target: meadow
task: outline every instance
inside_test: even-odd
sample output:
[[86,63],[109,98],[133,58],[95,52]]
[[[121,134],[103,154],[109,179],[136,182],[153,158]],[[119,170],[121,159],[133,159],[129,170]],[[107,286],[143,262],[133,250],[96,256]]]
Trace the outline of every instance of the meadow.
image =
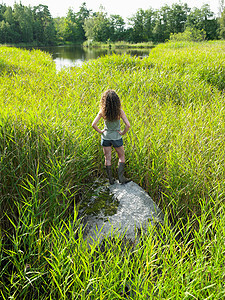
[[[58,73],[50,55],[37,50],[27,51],[14,48],[0,47],[0,224],[0,294],[3,299],[182,299],[225,299],[225,216],[224,212],[225,170],[225,109],[224,100],[225,78],[225,41],[199,43],[166,43],[153,48],[148,57],[142,59],[125,55],[113,55],[86,62],[81,67],[65,68]],[[112,240],[106,240],[101,246],[94,242],[90,247],[83,239],[83,234],[77,214],[77,205],[93,187],[95,180],[105,178],[100,137],[90,126],[98,111],[101,94],[107,88],[114,88],[121,98],[123,107],[131,124],[131,130],[124,138],[127,164],[125,174],[145,189],[165,213],[165,223],[161,228],[149,227],[148,234],[142,234],[138,243],[133,245],[124,239],[116,237]],[[116,155],[112,160],[116,171]]]

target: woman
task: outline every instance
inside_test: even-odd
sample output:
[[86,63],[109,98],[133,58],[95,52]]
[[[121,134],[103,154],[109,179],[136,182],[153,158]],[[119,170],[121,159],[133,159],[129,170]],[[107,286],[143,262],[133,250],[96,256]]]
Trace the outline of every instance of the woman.
[[[121,102],[119,97],[114,90],[109,89],[104,92],[100,101],[100,110],[93,122],[92,126],[97,132],[101,134],[101,145],[103,146],[103,150],[105,158],[105,163],[106,169],[110,184],[114,184],[114,179],[112,175],[111,164],[111,156],[112,146],[114,147],[118,155],[119,160],[118,167],[118,174],[119,182],[122,184],[129,182],[130,180],[124,177],[125,157],[125,153],[124,149],[122,136],[129,130],[130,124],[124,112],[121,108]],[[97,124],[102,117],[105,125],[103,130],[99,129]],[[120,119],[122,119],[125,124],[125,127],[123,131],[121,131],[120,126]]]

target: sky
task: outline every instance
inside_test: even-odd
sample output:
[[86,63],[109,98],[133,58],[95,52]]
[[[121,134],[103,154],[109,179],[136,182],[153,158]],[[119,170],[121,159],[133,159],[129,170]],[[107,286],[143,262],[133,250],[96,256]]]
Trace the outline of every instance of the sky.
[[[179,0],[85,0],[62,0],[64,1],[56,0],[0,0],[0,3],[5,4],[13,7],[14,3],[21,3],[26,6],[30,5],[32,7],[40,4],[47,5],[52,16],[53,17],[61,17],[66,16],[69,8],[72,8],[76,13],[79,9],[83,2],[85,2],[87,9],[90,9],[95,12],[99,11],[100,4],[103,6],[108,15],[113,14],[117,14],[123,17],[125,21],[134,14],[136,13],[139,8],[141,8],[145,10],[150,8],[157,9],[161,8],[163,5],[167,4],[170,6],[174,3],[179,3]],[[190,8],[196,7],[199,8],[204,4],[209,4],[211,9],[215,14],[217,16],[219,12],[219,0],[181,0],[180,3],[187,3]]]

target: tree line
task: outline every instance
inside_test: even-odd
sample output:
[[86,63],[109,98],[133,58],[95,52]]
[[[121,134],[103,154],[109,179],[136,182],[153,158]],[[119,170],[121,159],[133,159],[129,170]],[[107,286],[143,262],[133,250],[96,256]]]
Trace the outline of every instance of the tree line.
[[76,12],[71,8],[69,8],[66,17],[61,17],[53,18],[47,6],[42,4],[33,7],[15,3],[13,7],[4,4],[0,4],[0,44],[9,43],[13,44],[22,43],[42,45],[50,45],[61,44],[69,42],[74,43],[82,43],[87,40],[94,42],[124,41],[132,43],[147,42],[157,43],[166,41],[172,36],[186,32],[188,30],[198,32],[204,39],[211,40],[225,38],[225,16],[224,1],[221,0],[220,16],[216,17],[207,3],[200,8],[191,8],[185,3],[175,3],[170,6],[166,4],[159,9],[138,9],[136,13],[129,18],[127,23],[120,15],[108,15],[104,8],[100,7],[98,12],[94,12],[87,8],[85,1]]

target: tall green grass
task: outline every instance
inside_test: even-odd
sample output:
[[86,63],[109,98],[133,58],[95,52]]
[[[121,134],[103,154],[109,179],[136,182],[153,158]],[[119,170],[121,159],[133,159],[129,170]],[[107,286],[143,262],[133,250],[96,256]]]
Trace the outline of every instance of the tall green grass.
[[106,43],[99,42],[95,42],[85,41],[83,44],[84,47],[102,48],[119,49],[127,49],[131,48],[134,49],[153,48],[154,46],[153,42],[147,42],[135,43],[135,44],[124,41],[113,42],[109,41]]
[[[126,55],[120,56],[114,55],[87,62],[78,67],[57,71],[50,56],[39,51],[24,51],[13,48],[0,47],[0,151],[1,155],[0,178],[1,231],[0,254],[1,258],[0,287],[2,299],[95,299],[224,299],[224,227],[224,148],[225,118],[224,97],[225,77],[224,42],[202,43],[169,43],[155,47],[147,58],[141,59]],[[145,189],[166,213],[165,225],[159,230],[150,227],[147,235],[143,235],[138,244],[133,245],[116,237],[100,247],[96,244],[88,247],[83,239],[82,230],[77,219],[76,206],[98,177],[104,177],[103,156],[98,134],[92,130],[91,123],[97,112],[101,93],[107,88],[114,88],[121,97],[123,107],[133,127],[124,139],[127,163],[126,171],[131,178]],[[113,160],[115,169],[117,159],[115,154]]]

